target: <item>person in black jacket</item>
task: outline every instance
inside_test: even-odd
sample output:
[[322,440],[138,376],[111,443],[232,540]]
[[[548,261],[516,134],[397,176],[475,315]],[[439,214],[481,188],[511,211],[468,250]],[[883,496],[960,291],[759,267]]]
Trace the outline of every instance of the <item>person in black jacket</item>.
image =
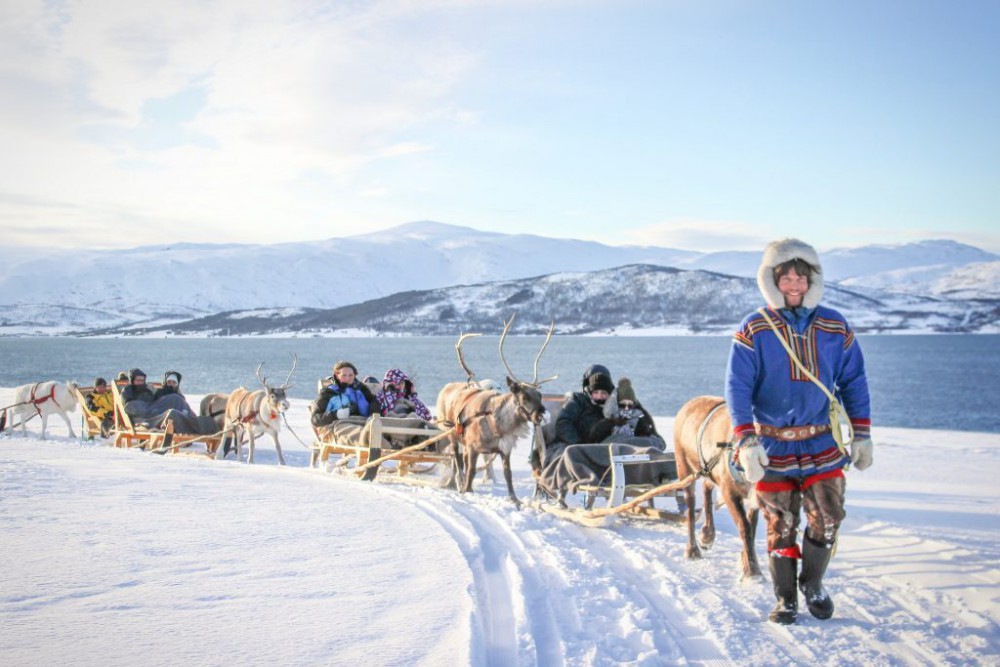
[[158,399],[164,396],[174,394],[183,396],[180,391],[179,386],[182,377],[179,372],[170,370],[164,374],[162,386],[155,391],[154,395],[154,399]]
[[610,372],[604,365],[593,365],[585,371],[582,384],[582,391],[573,393],[563,404],[557,417],[556,424],[555,440],[547,446],[547,457],[554,447],[561,449],[568,445],[592,443],[599,442],[609,435],[615,425],[614,421],[606,418],[604,414],[605,403],[615,389]]

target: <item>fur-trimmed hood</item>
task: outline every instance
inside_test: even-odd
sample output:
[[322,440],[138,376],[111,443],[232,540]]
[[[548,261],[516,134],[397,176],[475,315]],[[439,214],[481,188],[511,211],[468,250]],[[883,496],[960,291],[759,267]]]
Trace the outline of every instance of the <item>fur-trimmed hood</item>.
[[773,277],[773,271],[776,266],[793,259],[800,258],[813,266],[815,270],[810,279],[810,287],[803,297],[803,306],[807,308],[815,308],[821,300],[824,289],[824,280],[818,255],[813,247],[798,239],[787,238],[771,242],[765,249],[757,277],[758,287],[767,304],[773,308],[783,308],[785,304],[784,297],[778,289]]

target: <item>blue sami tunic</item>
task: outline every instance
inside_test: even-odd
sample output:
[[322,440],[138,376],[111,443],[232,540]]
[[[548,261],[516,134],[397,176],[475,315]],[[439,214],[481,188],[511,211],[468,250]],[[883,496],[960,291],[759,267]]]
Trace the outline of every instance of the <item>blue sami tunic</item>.
[[[733,340],[727,369],[725,396],[730,412],[736,439],[754,432],[754,422],[777,427],[829,424],[829,400],[824,392],[798,369],[762,315],[755,312],[744,319]],[[870,437],[870,399],[863,356],[852,330],[839,312],[819,305],[814,309],[769,309],[768,313],[805,367],[841,400],[850,419],[857,439]],[[782,441],[762,436],[761,441],[769,458],[768,473],[798,478],[839,470],[849,463],[849,458],[839,451],[830,431],[809,439],[797,441]]]

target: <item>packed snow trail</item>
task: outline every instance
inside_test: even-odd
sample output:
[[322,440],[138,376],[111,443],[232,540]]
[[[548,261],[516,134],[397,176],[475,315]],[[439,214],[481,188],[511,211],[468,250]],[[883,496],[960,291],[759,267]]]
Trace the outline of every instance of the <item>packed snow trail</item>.
[[[683,525],[620,520],[610,529],[588,528],[509,502],[503,483],[477,482],[473,494],[395,483],[391,474],[371,483],[309,467],[307,450],[286,446],[287,467],[278,468],[266,440],[256,465],[145,454],[70,440],[57,427],[49,439],[0,436],[0,664],[144,664],[274,662],[282,664],[361,664],[602,666],[607,665],[933,665],[996,664],[1000,651],[1000,494],[993,479],[1000,466],[1000,435],[883,429],[874,469],[848,473],[848,516],[826,582],[837,606],[834,618],[823,623],[804,613],[793,627],[766,622],[773,600],[769,577],[739,581],[739,538],[726,512],[717,512],[718,539],[702,560],[687,561]],[[525,500],[533,490],[521,447],[514,451],[516,491]],[[300,434],[308,431],[304,402],[293,402],[292,424]]]

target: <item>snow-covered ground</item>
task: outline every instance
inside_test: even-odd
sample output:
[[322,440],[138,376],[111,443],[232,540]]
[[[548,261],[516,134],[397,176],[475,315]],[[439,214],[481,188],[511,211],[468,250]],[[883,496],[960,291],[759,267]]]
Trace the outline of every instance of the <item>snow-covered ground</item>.
[[[200,664],[361,665],[941,665],[1000,664],[1000,435],[875,428],[875,466],[848,476],[848,516],[826,581],[838,608],[833,619],[822,623],[805,614],[796,626],[780,627],[765,621],[773,600],[768,578],[740,583],[737,560],[740,543],[726,511],[717,513],[721,535],[702,561],[685,560],[686,533],[679,525],[621,522],[609,529],[587,528],[526,507],[518,512],[505,498],[504,484],[478,481],[474,495],[381,480],[368,484],[335,472],[308,468],[309,452],[288,433],[281,434],[288,467],[277,467],[269,439],[258,451],[257,464],[157,455],[71,440],[61,422],[49,420],[49,440],[38,440],[37,431],[0,438],[0,665],[148,665]],[[532,488],[525,447],[514,454],[517,494],[527,499]],[[289,422],[301,439],[308,440],[307,402],[294,400]],[[0,406],[12,403],[12,389],[0,389]],[[670,433],[670,419],[659,418],[660,431]],[[764,551],[763,528],[756,543]]]

